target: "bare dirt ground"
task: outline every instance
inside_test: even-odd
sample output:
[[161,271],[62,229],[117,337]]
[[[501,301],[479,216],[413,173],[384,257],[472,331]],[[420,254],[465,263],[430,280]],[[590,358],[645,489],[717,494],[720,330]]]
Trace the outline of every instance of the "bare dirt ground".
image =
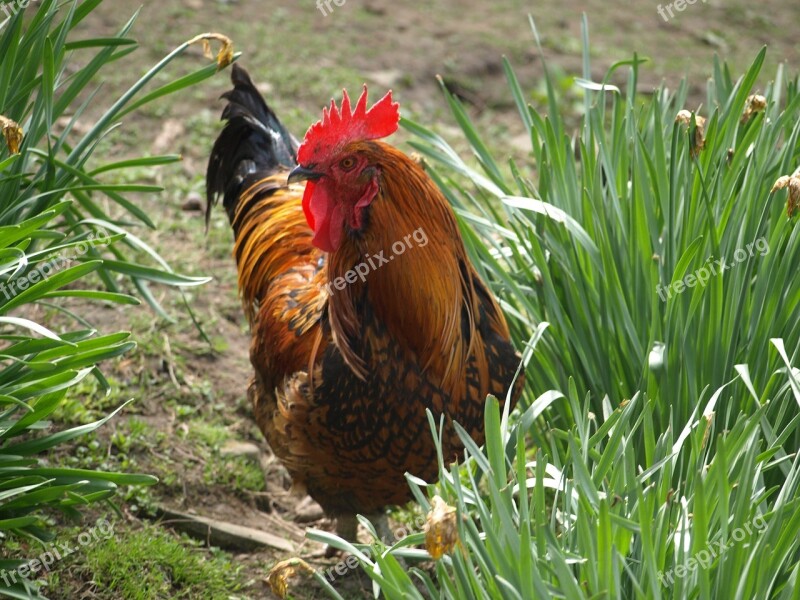
[[[534,104],[542,88],[542,68],[527,16],[534,17],[546,59],[558,84],[568,90],[573,76],[581,76],[581,13],[588,15],[593,79],[600,80],[610,65],[638,53],[651,59],[642,69],[640,91],[645,96],[664,79],[674,89],[683,75],[689,76],[692,110],[704,103],[705,84],[715,52],[730,62],[735,77],[745,69],[763,44],[770,46],[762,86],[783,60],[791,73],[800,70],[795,28],[796,10],[789,1],[771,0],[757,4],[736,0],[697,0],[665,21],[654,2],[546,0],[540,2],[455,0],[435,0],[420,6],[386,0],[350,0],[323,13],[310,1],[269,0],[164,0],[144,4],[132,34],[142,47],[107,75],[99,104],[132,83],[143,70],[183,41],[203,31],[218,31],[232,37],[241,60],[285,122],[300,136],[329,98],[366,80],[377,93],[392,86],[405,114],[450,136],[455,131],[436,80],[437,73],[467,103],[477,123],[500,155],[520,152],[521,129],[505,83],[501,58],[508,55]],[[302,538],[305,524],[294,522],[296,500],[286,495],[281,467],[269,461],[265,443],[251,419],[244,394],[250,374],[247,328],[237,299],[230,233],[223,212],[215,214],[206,237],[201,211],[181,208],[203,192],[204,168],[222,106],[217,97],[228,87],[228,73],[220,73],[216,79],[134,117],[110,141],[104,158],[144,153],[181,153],[185,158],[179,167],[141,173],[143,181],[157,181],[167,189],[162,195],[135,198],[157,224],[158,231],[137,231],[181,273],[214,276],[211,284],[187,291],[187,300],[212,343],[203,342],[174,290],[154,289],[175,323],[161,319],[147,307],[93,311],[89,316],[100,331],[130,330],[140,345],[134,353],[104,369],[120,391],[114,398],[99,400],[95,390],[87,389],[66,420],[87,420],[117,401],[135,397],[133,406],[93,438],[101,452],[94,452],[89,442],[70,456],[52,457],[74,464],[77,456],[87,465],[129,469],[156,474],[162,483],[146,491],[130,491],[120,501],[131,528],[161,507],[214,518],[276,534],[290,541],[295,550],[233,551],[235,562],[242,564],[240,597],[271,598],[264,579],[274,561],[320,550]],[[130,4],[108,0],[80,26],[82,37],[97,37],[118,30],[135,9]],[[115,594],[87,583],[85,572],[75,568],[60,579],[62,588],[49,590],[52,597],[116,598]],[[369,587],[363,576],[350,575],[335,582],[350,597],[364,597]],[[265,452],[260,463],[237,455],[238,443],[254,443]],[[294,591],[297,597],[324,597],[318,588],[311,584]],[[191,69],[202,61],[199,50],[179,68]],[[313,565],[323,569],[331,563],[317,560]]]

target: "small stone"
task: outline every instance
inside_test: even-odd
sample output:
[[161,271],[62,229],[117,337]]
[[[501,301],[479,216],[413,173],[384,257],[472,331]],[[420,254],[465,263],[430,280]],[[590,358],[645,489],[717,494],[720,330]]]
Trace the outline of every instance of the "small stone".
[[310,496],[307,496],[294,507],[294,520],[298,523],[307,523],[317,521],[324,517],[324,512],[319,504],[313,500]]
[[367,77],[370,79],[380,87],[389,89],[395,86],[403,80],[404,73],[398,70],[390,69],[386,70],[375,71],[367,74]]
[[258,82],[255,84],[257,89],[262,95],[266,97],[271,95],[274,91],[274,86],[268,82],[264,81],[262,82]]
[[220,450],[220,456],[241,456],[253,460],[257,462],[261,455],[262,451],[256,444],[248,442],[244,442],[236,440],[229,440],[224,444]]
[[199,212],[203,211],[204,207],[203,200],[199,193],[195,192],[190,192],[187,196],[184,202],[182,203],[181,208],[183,211],[192,212]]

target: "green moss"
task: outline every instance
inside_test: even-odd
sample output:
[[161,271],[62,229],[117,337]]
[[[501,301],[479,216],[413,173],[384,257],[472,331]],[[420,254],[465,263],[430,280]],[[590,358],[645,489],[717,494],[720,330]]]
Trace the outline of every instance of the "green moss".
[[48,578],[49,597],[56,599],[74,598],[91,588],[91,597],[100,600],[150,600],[194,598],[223,599],[233,598],[232,593],[241,589],[240,568],[225,553],[200,549],[191,539],[176,536],[171,533],[153,526],[136,530],[115,528],[113,535],[109,538],[81,548],[69,559],[72,564],[69,569],[60,569]]

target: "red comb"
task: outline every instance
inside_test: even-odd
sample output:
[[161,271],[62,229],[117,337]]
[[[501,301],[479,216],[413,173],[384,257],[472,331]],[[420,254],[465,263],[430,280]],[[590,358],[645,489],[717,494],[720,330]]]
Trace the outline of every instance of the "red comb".
[[323,118],[309,128],[298,151],[298,163],[306,165],[317,163],[333,150],[351,141],[378,139],[389,136],[397,130],[400,116],[398,103],[392,103],[392,92],[390,91],[367,111],[367,87],[365,83],[361,95],[352,113],[350,101],[347,91],[343,89],[343,97],[340,110],[332,99],[330,107],[323,109]]

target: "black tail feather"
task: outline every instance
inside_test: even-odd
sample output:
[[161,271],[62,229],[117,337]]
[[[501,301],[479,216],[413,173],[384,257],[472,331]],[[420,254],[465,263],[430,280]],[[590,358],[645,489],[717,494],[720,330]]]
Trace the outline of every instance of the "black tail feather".
[[206,183],[207,204],[206,209],[206,223],[208,223],[212,206],[216,203],[219,195],[223,195],[223,206],[232,221],[240,192],[259,180],[275,171],[280,165],[290,169],[296,165],[298,142],[284,127],[256,89],[246,70],[234,63],[231,78],[235,88],[221,96],[228,101],[221,118],[227,122],[214,144],[207,168]]

